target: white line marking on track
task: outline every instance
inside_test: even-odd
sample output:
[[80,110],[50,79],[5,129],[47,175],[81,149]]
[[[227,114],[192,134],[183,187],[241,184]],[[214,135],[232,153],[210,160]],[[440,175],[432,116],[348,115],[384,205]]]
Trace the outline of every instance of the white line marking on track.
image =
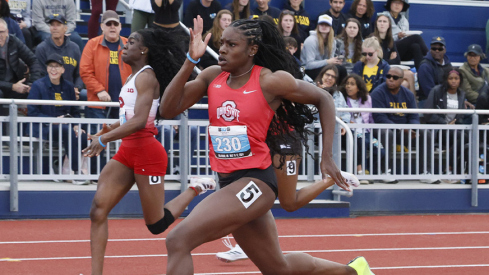
[[[458,268],[465,267],[463,268],[472,267],[489,267],[489,264],[472,264],[470,265],[449,265],[427,266],[410,266],[388,267],[371,267],[372,270],[382,270],[401,269],[415,269],[436,268]],[[255,272],[252,271],[248,272],[227,272],[205,273],[195,273],[195,275],[221,275],[242,274],[261,274],[261,272]]]
[[[305,253],[326,253],[349,252],[355,252],[378,251],[405,251],[428,250],[451,250],[474,249],[489,249],[489,246],[468,246],[466,247],[424,247],[420,248],[416,247],[412,248],[379,248],[357,249],[342,249],[320,250],[307,250],[285,251],[282,252],[286,253],[300,252]],[[89,259],[91,256],[82,256],[80,257],[61,257],[39,258],[8,258],[0,259],[0,262],[17,261],[28,261],[51,260],[68,260],[85,259]],[[167,254],[150,254],[146,255],[117,255],[105,256],[105,258],[133,258],[156,257],[167,257]],[[192,256],[213,256],[217,253],[212,252],[210,253],[193,253]]]
[[470,267],[489,267],[489,264],[471,264],[467,265],[446,265],[426,266],[409,266],[389,267],[374,267],[370,269],[372,269],[376,270],[393,269],[416,269],[435,268],[451,268]]
[[[344,234],[303,235],[284,235],[278,237],[280,238],[308,238],[331,237],[360,237],[367,236],[412,236],[435,235],[460,235],[483,234],[489,234],[489,231],[472,231],[470,232],[420,232],[412,233],[408,232],[404,233],[366,233]],[[45,241],[6,241],[0,242],[0,244],[32,244],[55,243],[77,243],[90,242],[90,240],[47,240]],[[134,239],[109,239],[108,242],[120,242],[143,241],[165,241],[166,238],[136,238]],[[232,236],[229,237],[233,238]]]
[[[90,240],[48,240],[46,241],[10,241],[0,242],[0,244],[35,244],[54,243],[81,243],[90,242]],[[107,241],[112,242],[128,242],[135,241],[133,242],[140,241],[164,241],[167,239],[165,238],[141,238],[139,239],[110,239]]]

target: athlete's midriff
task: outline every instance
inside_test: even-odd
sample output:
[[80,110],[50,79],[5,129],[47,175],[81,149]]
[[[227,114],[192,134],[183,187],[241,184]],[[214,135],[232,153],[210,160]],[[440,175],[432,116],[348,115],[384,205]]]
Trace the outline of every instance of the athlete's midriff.
[[208,88],[209,121],[210,161],[212,169],[224,176],[235,171],[254,168],[265,169],[271,165],[271,160],[268,146],[265,142],[269,125],[274,115],[273,111],[264,97],[259,82],[260,74],[262,67],[254,65],[249,81],[239,89],[232,89],[226,83],[230,73],[223,72],[212,82]]

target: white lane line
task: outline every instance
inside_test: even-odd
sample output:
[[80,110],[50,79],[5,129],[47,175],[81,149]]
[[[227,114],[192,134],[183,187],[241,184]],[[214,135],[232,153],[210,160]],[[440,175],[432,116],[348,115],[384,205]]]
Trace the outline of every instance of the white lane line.
[[[410,266],[388,267],[371,267],[372,270],[386,270],[407,269],[417,269],[438,268],[458,268],[479,267],[489,267],[489,264],[472,264],[470,265],[448,265],[426,266]],[[221,275],[242,274],[261,274],[261,272],[250,271],[248,272],[227,272],[205,273],[195,273],[195,275]]]
[[[305,250],[283,251],[285,253],[301,252],[304,253],[327,253],[350,252],[361,252],[384,251],[406,251],[429,250],[453,250],[476,249],[489,249],[489,246],[467,246],[463,247],[428,247],[400,248],[379,248],[357,249],[342,249],[320,250]],[[38,258],[1,258],[0,262],[19,261],[29,261],[52,260],[67,260],[86,259],[90,259],[90,256],[83,256],[79,257],[60,257]],[[167,257],[167,254],[150,254],[146,255],[119,255],[105,256],[105,258],[133,258],[156,257]],[[214,252],[209,253],[193,253],[192,256],[213,256],[217,253]]]
[[[366,233],[344,234],[329,234],[307,235],[283,235],[278,238],[309,238],[332,237],[336,238],[339,237],[345,237],[388,236],[413,236],[436,235],[462,235],[485,234],[489,234],[489,231],[471,231],[467,232],[421,232],[389,233]],[[0,241],[0,245],[3,244],[32,244],[55,243],[79,243],[90,242],[90,240],[46,240],[44,241]],[[136,238],[134,239],[109,239],[108,242],[117,242],[158,241],[163,241],[167,238]]]
[[374,267],[370,269],[378,270],[395,269],[417,269],[436,268],[448,268],[475,267],[489,267],[489,264],[471,264],[467,265],[446,265],[426,266],[409,266],[389,267]]
[[[0,246],[2,244],[35,244],[56,243],[83,243],[90,242],[90,240],[48,240],[44,241],[10,241],[0,242]],[[167,239],[165,238],[139,238],[137,239],[110,239],[107,241],[112,242],[128,242],[147,241],[163,241]]]

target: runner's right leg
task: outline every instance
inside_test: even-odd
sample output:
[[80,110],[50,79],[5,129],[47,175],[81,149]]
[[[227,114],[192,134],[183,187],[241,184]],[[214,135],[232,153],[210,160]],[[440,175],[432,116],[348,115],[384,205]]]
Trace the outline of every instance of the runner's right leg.
[[108,215],[113,208],[124,196],[131,188],[135,181],[133,171],[116,160],[110,160],[101,172],[97,186],[97,190],[92,203],[90,212],[91,226],[90,239],[91,241],[92,275],[103,274],[103,265],[108,236],[108,223],[107,219]]

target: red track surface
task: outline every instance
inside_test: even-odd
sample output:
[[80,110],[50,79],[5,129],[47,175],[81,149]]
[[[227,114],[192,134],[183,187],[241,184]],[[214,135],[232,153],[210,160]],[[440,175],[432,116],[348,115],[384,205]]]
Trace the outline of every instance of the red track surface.
[[[285,252],[296,251],[305,251],[314,256],[345,263],[357,256],[362,255],[366,257],[375,274],[411,274],[442,274],[446,275],[455,274],[489,274],[489,215],[430,215],[426,216],[399,216],[344,218],[340,219],[293,219],[277,220],[281,246]],[[90,257],[89,236],[90,220],[29,220],[27,221],[0,221],[0,274],[77,274],[90,274]],[[165,234],[155,237],[148,232],[142,220],[133,219],[129,220],[109,220],[109,240],[104,268],[105,274],[164,274],[166,266],[166,249],[164,240]],[[259,274],[257,268],[248,260],[226,264],[216,260],[214,253],[228,249],[218,240],[198,247],[194,252],[195,274]]]

